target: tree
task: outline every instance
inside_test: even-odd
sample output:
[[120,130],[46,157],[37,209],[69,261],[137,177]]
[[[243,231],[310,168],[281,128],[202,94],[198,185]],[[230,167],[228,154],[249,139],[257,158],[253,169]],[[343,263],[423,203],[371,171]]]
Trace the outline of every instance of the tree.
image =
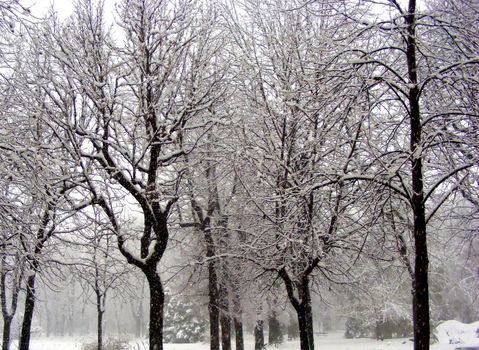
[[[356,145],[365,115],[361,109],[365,97],[362,84],[354,75],[342,76],[335,73],[342,66],[329,64],[337,49],[328,43],[342,30],[332,10],[315,3],[289,2],[266,2],[246,1],[243,11],[247,14],[243,25],[239,24],[233,12],[231,16],[232,31],[242,63],[237,84],[244,100],[241,113],[245,116],[242,139],[245,151],[242,156],[246,165],[237,171],[254,209],[252,224],[249,234],[246,254],[262,268],[276,274],[283,282],[289,298],[297,313],[300,335],[301,349],[314,349],[312,309],[311,304],[311,281],[318,271],[325,278],[333,278],[334,274],[341,274],[341,264],[331,262],[341,250],[344,258],[358,245],[361,214],[367,207],[360,201],[355,201],[361,189],[354,184],[331,179],[330,174],[335,171],[347,173],[356,166]],[[317,11],[325,15],[320,18],[313,16]],[[348,259],[343,259],[343,267],[348,264]]]
[[[86,0],[77,2],[76,13],[66,25],[62,26],[53,20],[37,40],[50,64],[47,68],[36,66],[32,73],[46,83],[38,88],[47,93],[50,112],[47,120],[61,137],[64,147],[76,161],[86,180],[84,190],[89,192],[89,202],[102,208],[116,236],[119,249],[128,262],[141,270],[148,282],[150,294],[150,316],[149,329],[150,349],[161,350],[163,346],[163,325],[164,293],[158,265],[166,249],[169,239],[168,220],[171,208],[177,200],[181,169],[174,168],[178,158],[192,151],[197,141],[188,138],[188,129],[202,127],[193,124],[196,117],[205,112],[221,92],[214,90],[222,75],[211,68],[219,49],[213,29],[214,20],[212,10],[185,0],[171,3],[143,0],[126,0],[118,5],[119,25],[124,31],[124,45],[116,45],[104,25],[102,7]],[[122,211],[136,212],[143,229],[136,230],[122,221]]]
[[83,246],[88,249],[80,261],[76,266],[78,278],[92,290],[94,294],[94,303],[96,307],[97,315],[97,346],[98,350],[103,350],[104,316],[106,309],[107,296],[112,290],[117,289],[119,286],[128,284],[125,278],[129,271],[128,267],[112,252],[113,246],[112,242],[114,238],[109,230],[108,226],[102,223],[98,215],[94,215],[90,220],[92,227],[84,229],[91,232],[85,232],[86,244]]
[[[2,114],[6,115],[1,144],[2,156],[6,166],[6,175],[2,184],[4,200],[2,207],[8,227],[3,233],[7,237],[8,245],[16,241],[15,248],[20,249],[15,254],[12,250],[11,258],[17,256],[17,268],[25,270],[15,278],[25,275],[25,286],[26,294],[19,349],[27,349],[29,345],[31,327],[36,298],[36,277],[42,267],[48,260],[46,253],[48,243],[51,238],[61,228],[68,232],[63,226],[71,217],[72,207],[68,198],[77,185],[78,178],[74,174],[74,170],[54,137],[45,126],[39,115],[43,111],[41,105],[38,110],[31,106],[32,92],[24,93],[26,87],[23,72],[16,71],[10,77],[10,82],[7,86],[7,103],[2,106]],[[33,94],[41,100],[44,96],[36,90]],[[19,280],[13,284],[12,292],[14,297],[16,286]],[[19,57],[18,66],[22,65],[23,57]],[[5,263],[9,258],[2,254]],[[3,277],[8,278],[5,268]],[[18,301],[16,296],[11,301]]]
[[[12,230],[20,228],[18,222],[15,222],[18,217],[13,215],[14,208],[10,202],[7,208],[2,208],[2,219],[1,230],[2,234],[0,260],[0,293],[3,322],[3,331],[2,350],[9,350],[11,339],[11,325],[17,309],[21,288],[24,282],[25,262],[19,242],[19,233]],[[13,219],[14,222],[12,226],[4,225]],[[2,195],[2,203],[4,203],[4,198]]]
[[[367,80],[371,100],[368,124],[371,128],[367,139],[370,143],[363,157],[367,162],[354,178],[372,181],[389,188],[408,203],[412,226],[414,249],[412,288],[415,350],[429,349],[430,330],[428,272],[427,226],[438,210],[468,178],[471,170],[477,163],[477,152],[473,151],[475,134],[469,131],[478,110],[473,110],[468,97],[474,87],[470,79],[477,64],[477,36],[468,29],[472,22],[477,21],[459,10],[457,1],[445,1],[441,4],[452,11],[439,12],[439,7],[420,10],[414,0],[409,0],[406,6],[392,0],[382,5],[384,16],[374,15],[370,12],[362,12],[362,19],[357,18],[355,22],[359,27],[348,46],[347,53],[354,53],[355,59],[351,59]],[[358,15],[350,12],[348,18]]]
[[[213,125],[207,135],[205,145],[200,145],[192,157],[188,156],[186,160],[188,168],[185,177],[189,195],[189,204],[192,214],[192,223],[180,222],[181,227],[193,226],[203,235],[206,248],[205,256],[208,268],[208,304],[210,323],[210,346],[212,350],[219,349],[220,337],[220,328],[221,334],[222,349],[227,349],[231,348],[230,329],[229,291],[231,282],[231,273],[229,269],[229,261],[220,255],[230,253],[229,238],[230,223],[229,216],[232,211],[230,206],[234,205],[233,199],[236,193],[237,186],[235,179],[231,180],[231,171],[227,169],[230,164],[223,152],[228,146],[217,139],[215,135],[220,134],[227,135],[233,130]],[[238,330],[237,339],[240,348],[242,335],[240,331],[241,325],[239,321],[235,325]]]

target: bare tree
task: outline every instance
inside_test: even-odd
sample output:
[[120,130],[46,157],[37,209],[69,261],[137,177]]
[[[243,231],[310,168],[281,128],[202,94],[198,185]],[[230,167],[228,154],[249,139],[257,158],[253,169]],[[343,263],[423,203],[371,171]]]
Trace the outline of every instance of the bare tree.
[[[166,249],[169,238],[168,220],[172,206],[177,200],[182,170],[175,168],[178,158],[192,151],[197,141],[188,137],[188,129],[202,128],[201,124],[194,124],[197,116],[205,112],[222,91],[215,88],[222,75],[211,66],[220,48],[215,39],[216,35],[213,29],[214,19],[212,10],[187,1],[170,3],[145,0],[126,0],[118,5],[119,25],[124,31],[124,45],[116,45],[105,27],[101,3],[96,5],[86,0],[77,2],[76,13],[64,27],[52,20],[42,37],[35,38],[46,49],[42,53],[51,64],[34,73],[46,83],[40,87],[49,97],[48,106],[50,110],[47,120],[64,142],[64,146],[76,161],[86,179],[85,191],[89,192],[89,202],[102,208],[117,238],[118,248],[128,262],[140,269],[148,281],[150,296],[150,318],[149,327],[150,349],[163,349],[163,321],[164,293],[158,265]],[[138,230],[123,221],[123,214],[136,216],[142,229]]]
[[332,39],[344,30],[331,7],[315,3],[272,1],[246,1],[243,10],[247,15],[242,26],[233,11],[230,17],[242,69],[239,74],[238,85],[245,101],[241,111],[244,118],[243,146],[245,150],[242,155],[246,165],[236,170],[254,209],[252,223],[249,232],[247,253],[261,268],[274,273],[283,281],[290,301],[297,313],[300,335],[301,349],[314,349],[312,309],[311,304],[311,281],[318,272],[325,278],[334,279],[334,273],[341,274],[341,265],[332,260],[339,250],[344,249],[343,264],[347,265],[347,253],[359,247],[363,213],[369,206],[357,198],[362,189],[355,184],[335,180],[332,174],[337,171],[346,174],[357,166],[356,148],[365,114],[366,97],[364,86],[353,71],[338,74],[342,69],[342,62],[334,63],[332,59],[337,51]]
[[86,251],[75,266],[77,275],[81,282],[87,285],[83,288],[90,288],[93,292],[93,302],[95,305],[97,313],[97,344],[98,350],[103,349],[104,316],[106,309],[107,297],[111,292],[120,288],[125,289],[128,283],[127,276],[129,272],[128,266],[123,263],[115,253],[114,248],[114,237],[110,231],[108,225],[103,224],[97,214],[87,220],[93,223],[85,229],[85,241],[83,245]]
[[355,22],[359,27],[348,45],[347,53],[354,53],[355,59],[351,59],[368,81],[370,94],[369,144],[363,158],[367,160],[362,170],[355,179],[363,178],[387,186],[409,204],[414,242],[413,276],[412,281],[415,349],[429,349],[430,327],[429,307],[427,229],[428,225],[439,209],[461,185],[468,182],[469,172],[477,166],[477,153],[473,149],[477,137],[471,128],[478,109],[473,109],[468,96],[476,88],[469,78],[477,68],[477,36],[468,29],[477,20],[458,10],[458,1],[445,1],[441,4],[450,11],[440,11],[438,7],[420,9],[415,0],[410,0],[405,6],[393,0],[382,5],[384,16],[375,16],[365,8],[360,20],[357,13],[350,12],[346,16],[356,18]]

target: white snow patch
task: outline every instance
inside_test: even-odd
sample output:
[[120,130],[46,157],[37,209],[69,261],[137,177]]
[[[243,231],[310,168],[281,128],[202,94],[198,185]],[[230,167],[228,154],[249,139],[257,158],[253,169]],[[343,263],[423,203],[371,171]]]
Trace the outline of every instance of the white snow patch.
[[[380,341],[368,338],[350,339],[344,339],[344,332],[335,332],[324,335],[315,335],[315,348],[323,350],[413,350],[413,342],[406,338],[395,339],[391,339]],[[449,343],[450,336],[456,337],[460,337],[464,342],[468,341],[467,345],[474,344],[479,339],[475,333],[479,325],[479,321],[471,324],[465,324],[455,321],[446,321],[437,327],[437,335],[440,343],[431,345],[431,350],[454,350],[458,345]],[[89,340],[81,337],[52,337],[48,338],[44,337],[31,339],[30,350],[81,350],[81,346],[86,342],[92,342],[93,336]],[[209,350],[209,343],[195,343],[193,344],[164,344],[164,350]],[[266,350],[295,350],[299,349],[299,340],[287,341],[277,346],[268,346]],[[148,341],[144,339],[135,339],[130,341],[130,348],[135,350],[140,349],[148,349]],[[245,334],[245,350],[254,350],[254,340],[251,334]],[[13,345],[12,349],[16,349],[16,340]]]
[[479,321],[469,324],[465,324],[458,321],[452,320],[448,320],[438,325],[436,329],[436,336],[440,344],[455,344],[474,345],[479,346]]

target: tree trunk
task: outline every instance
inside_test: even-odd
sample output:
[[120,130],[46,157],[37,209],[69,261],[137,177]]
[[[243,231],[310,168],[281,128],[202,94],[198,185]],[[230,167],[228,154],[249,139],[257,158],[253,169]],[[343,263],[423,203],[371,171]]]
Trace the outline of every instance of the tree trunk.
[[217,300],[217,296],[216,273],[214,263],[210,262],[209,264],[209,301],[208,308],[209,312],[210,328],[210,350],[220,350],[220,335],[219,331],[220,327],[220,317],[219,308]]
[[231,321],[229,316],[226,312],[222,311],[220,315],[222,316],[220,317],[221,323],[221,336],[222,350],[231,350]]
[[234,315],[233,319],[235,335],[235,350],[244,350],[243,324],[242,319],[242,309],[240,296],[238,292],[235,291],[233,301],[233,311]]
[[98,311],[97,318],[97,344],[98,350],[102,350],[103,348],[103,311]]
[[30,341],[31,333],[31,327],[32,323],[36,297],[35,292],[35,280],[36,274],[34,273],[28,277],[26,287],[26,294],[24,311],[24,315],[21,329],[21,333],[19,343],[19,350],[29,350]]
[[255,344],[254,350],[261,350],[265,349],[264,338],[264,321],[262,320],[257,320],[256,323],[254,330]]
[[164,303],[164,293],[161,280],[156,271],[156,267],[150,271],[145,272],[149,284],[150,294],[150,306],[149,329],[149,350],[163,350],[163,325]]
[[10,349],[11,335],[11,325],[13,317],[4,315],[3,318],[3,335],[2,350],[8,350]]
[[96,290],[96,296],[97,306],[96,304],[97,310],[97,346],[98,350],[102,350],[103,346],[103,317],[104,311],[102,307],[102,297],[99,290]]
[[309,287],[309,280],[305,277],[299,287],[299,293],[301,302],[296,310],[298,314],[298,321],[300,341],[300,350],[314,350],[314,339],[313,320],[312,313],[310,292]]
[[208,305],[210,325],[210,350],[220,350],[220,314],[219,301],[218,280],[216,264],[217,264],[214,258],[215,254],[215,247],[210,225],[210,218],[206,217],[204,224],[204,235],[206,243],[206,247],[207,251],[206,256],[210,259],[208,263],[208,289],[209,301]]
[[244,345],[243,328],[243,324],[241,318],[241,316],[235,316],[234,318],[235,338],[235,349],[238,350],[244,350]]
[[419,100],[420,96],[420,91],[418,85],[416,49],[416,0],[409,0],[408,9],[408,13],[405,17],[405,21],[407,26],[407,44],[406,53],[408,69],[408,76],[410,85],[408,97],[410,118],[410,149],[412,156],[411,181],[412,179],[412,197],[411,201],[413,209],[414,219],[415,268],[414,273],[413,293],[414,337],[414,350],[428,350],[430,338],[429,296],[428,285],[428,258],[424,195],[423,172],[422,156],[421,152],[422,146],[422,125]]

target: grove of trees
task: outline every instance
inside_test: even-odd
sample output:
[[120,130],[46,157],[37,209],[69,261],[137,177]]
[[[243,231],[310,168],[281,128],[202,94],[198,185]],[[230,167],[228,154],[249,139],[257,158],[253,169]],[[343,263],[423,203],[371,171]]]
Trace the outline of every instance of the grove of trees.
[[[345,322],[346,336],[413,337],[415,350],[429,350],[433,327],[440,321],[454,318],[468,323],[477,320],[479,184],[479,5],[468,0],[380,0],[119,0],[110,12],[101,0],[75,0],[74,12],[64,19],[52,10],[39,18],[20,0],[0,0],[0,292],[3,321],[2,349],[8,350],[17,324],[19,349],[28,350],[38,317],[43,319],[45,333],[97,332],[97,349],[103,348],[105,329],[128,327],[137,336],[147,335],[150,350],[162,350],[164,342],[200,341],[207,335],[211,350],[244,348],[244,332],[255,333],[255,349],[283,341],[282,329],[298,336],[301,350],[314,350],[314,332],[329,330],[333,320]],[[89,329],[83,319],[87,306],[75,313],[75,298],[94,305],[95,329]],[[123,303],[124,325],[110,313]],[[62,320],[51,313],[63,307]],[[64,299],[52,299],[53,294],[64,293]]]

